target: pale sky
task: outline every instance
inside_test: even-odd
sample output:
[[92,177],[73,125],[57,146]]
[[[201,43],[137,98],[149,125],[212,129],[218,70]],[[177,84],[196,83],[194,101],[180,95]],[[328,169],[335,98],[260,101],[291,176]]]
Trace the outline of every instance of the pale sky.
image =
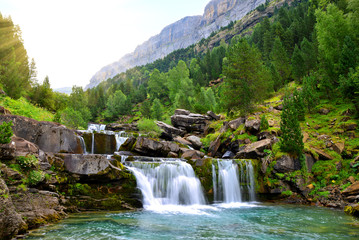
[[25,47],[28,53],[29,59],[34,58],[37,68],[39,83],[48,75],[52,88],[70,87],[74,85],[81,86],[87,85],[91,77],[104,66],[116,61],[126,54],[133,52],[136,47],[151,37],[159,33],[166,26],[186,16],[202,15],[206,4],[211,0],[0,0],[0,13],[5,16],[10,16],[15,24],[20,26]]

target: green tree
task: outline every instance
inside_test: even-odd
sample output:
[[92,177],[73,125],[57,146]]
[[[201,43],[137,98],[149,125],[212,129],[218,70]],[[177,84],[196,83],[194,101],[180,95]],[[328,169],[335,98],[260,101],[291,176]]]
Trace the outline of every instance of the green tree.
[[318,105],[319,101],[319,95],[317,87],[317,81],[316,77],[312,74],[303,78],[302,94],[303,98],[304,104],[309,112],[311,113],[316,106]]
[[343,97],[348,99],[353,103],[355,108],[356,108],[357,114],[359,117],[359,65],[355,70],[351,69],[347,77],[341,76],[340,79],[340,89],[343,96]]
[[142,104],[140,108],[140,110],[142,117],[149,119],[151,118],[151,102],[149,100],[145,100]]
[[254,103],[260,101],[266,97],[268,87],[269,75],[261,59],[261,55],[257,49],[249,45],[247,41],[241,38],[238,42],[229,47],[224,65],[224,74],[226,77],[224,81],[224,89],[222,95],[222,103],[229,113],[233,109],[239,109],[244,115],[251,111]]
[[286,51],[281,42],[279,38],[277,37],[274,41],[273,48],[270,55],[270,59],[271,59],[273,64],[280,76],[282,85],[287,82],[290,77],[291,73],[291,68],[289,60]]
[[303,67],[306,75],[308,75],[312,69],[315,69],[317,64],[317,51],[312,43],[307,40],[305,37],[301,43],[301,46],[300,46],[303,59]]
[[109,97],[106,104],[106,111],[105,115],[109,118],[112,119],[117,117],[120,115],[124,115],[128,113],[129,111],[129,103],[127,100],[127,98],[121,90],[117,90],[114,94]]
[[293,99],[292,99],[287,96],[285,96],[283,104],[283,109],[281,115],[281,121],[280,125],[281,135],[279,144],[281,151],[285,152],[299,156],[301,155],[304,148],[303,137],[298,119],[298,115],[294,105]]
[[300,79],[304,76],[305,72],[305,68],[304,61],[302,53],[298,47],[299,46],[295,45],[291,61],[292,63],[292,67],[293,75],[296,81],[300,82]]
[[345,36],[344,42],[341,53],[339,61],[339,74],[344,75],[346,76],[349,72],[350,69],[354,69],[357,65],[358,53],[358,49],[352,40],[349,36]]
[[160,101],[161,100],[155,99],[153,102],[151,109],[151,114],[152,118],[158,120],[162,120],[163,118],[163,114],[164,110],[162,105]]
[[161,99],[167,94],[166,79],[164,75],[158,69],[154,69],[152,73],[148,82],[148,91],[150,95],[151,99],[153,99],[157,98]]

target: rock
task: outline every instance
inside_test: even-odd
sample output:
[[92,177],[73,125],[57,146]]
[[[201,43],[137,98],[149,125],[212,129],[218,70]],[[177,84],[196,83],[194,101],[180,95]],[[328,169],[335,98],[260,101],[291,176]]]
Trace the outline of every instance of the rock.
[[272,142],[270,139],[266,139],[264,140],[258,141],[250,144],[246,146],[243,150],[239,151],[236,155],[236,158],[243,159],[255,159],[260,158],[265,156],[265,154],[263,151],[266,149],[270,149],[272,144]]
[[316,161],[315,158],[313,158],[311,154],[305,154],[305,159],[308,173],[309,171],[309,174],[312,170],[312,168]]
[[13,194],[13,202],[17,212],[21,214],[22,217],[26,222],[30,229],[31,228],[39,227],[40,225],[52,222],[56,222],[66,216],[65,209],[60,202],[59,195],[56,193],[45,191],[37,191],[32,193],[29,189],[29,191],[17,191],[16,194]]
[[342,152],[343,152],[345,148],[345,144],[342,142],[335,142],[337,143],[333,143],[332,147],[334,151],[338,153],[338,154],[342,154]]
[[220,118],[220,116],[215,114],[214,112],[210,111],[208,111],[207,114],[208,116],[215,120],[219,120]]
[[2,106],[0,106],[0,114],[3,115],[11,115],[11,111],[7,109]]
[[0,144],[0,160],[10,160],[15,158],[16,156],[16,151],[15,144],[12,142],[8,144]]
[[92,141],[94,138],[94,145],[93,154],[111,154],[119,150],[120,149],[116,149],[117,145],[116,143],[116,139],[115,135],[110,135],[103,133],[99,132],[91,133],[85,133],[87,132],[83,133],[83,137],[85,142],[87,151],[92,154]]
[[12,138],[12,142],[14,143],[16,151],[15,150],[15,155],[18,156],[25,156],[29,154],[35,155],[38,156],[39,154],[39,147],[35,144],[28,141],[24,139],[19,137],[13,136]]
[[131,136],[125,141],[126,142],[122,144],[119,150],[120,151],[132,151],[134,147],[134,145],[136,142],[136,138],[132,136]]
[[351,184],[355,183],[355,178],[352,176],[350,176],[350,178],[349,176],[347,180],[351,183],[353,183]]
[[234,132],[240,125],[244,124],[246,119],[244,118],[236,118],[238,119],[233,120],[228,123],[229,126]]
[[307,142],[309,138],[309,134],[307,132],[303,132],[303,143],[306,143]]
[[190,113],[190,111],[183,109],[176,109],[174,115],[189,115]]
[[226,151],[224,155],[221,157],[224,159],[232,159],[236,156],[235,155],[232,151]]
[[282,111],[283,109],[283,105],[281,104],[279,105],[274,107],[274,109],[279,110],[277,111]]
[[188,113],[190,114],[181,114],[183,115],[176,114],[171,117],[171,122],[174,127],[177,128],[185,130],[188,132],[192,132],[197,131],[195,132],[203,133],[207,124],[208,120],[210,120],[210,118],[209,117],[198,114]]
[[192,146],[192,143],[188,141],[181,137],[178,137],[174,138],[174,141],[187,146]]
[[200,159],[205,156],[204,155],[204,154],[196,150],[191,150],[184,152],[181,157],[182,158],[189,160]]
[[283,155],[283,156],[276,160],[276,163],[273,168],[278,172],[281,173],[285,173],[294,171],[302,169],[301,168],[300,161],[297,159],[295,159],[287,155]]
[[164,142],[160,142],[164,145],[164,149],[166,149],[165,151],[169,150],[171,152],[178,154],[180,150],[180,149],[179,145],[173,142],[169,142],[168,141]]
[[178,154],[173,152],[169,152],[168,157],[171,158],[178,158]]
[[156,122],[156,123],[158,127],[159,127],[164,131],[169,134],[173,136],[184,136],[185,132],[185,131],[182,130],[174,127],[163,122],[159,121]]
[[358,125],[354,123],[350,124],[345,126],[345,131],[352,131],[357,129],[358,127]]
[[273,138],[273,136],[270,132],[266,131],[262,131],[264,132],[261,132],[257,134],[257,138],[258,140],[271,139]]
[[9,190],[7,186],[2,178],[0,178],[0,239],[13,239],[11,238],[20,232],[18,231],[24,230],[27,228],[26,224],[23,220],[20,214],[17,212],[12,200],[12,198],[10,195]]
[[114,123],[111,123],[107,124],[105,129],[107,130],[114,131],[138,131],[137,125],[135,124],[124,124]]
[[221,143],[220,139],[221,135],[219,135],[214,142],[211,142],[208,150],[208,155],[214,157],[215,157],[219,148],[221,144]]
[[83,175],[99,174],[98,173],[103,171],[109,167],[109,160],[103,155],[97,155],[93,154],[85,155],[77,154],[79,155],[71,154],[64,154],[60,155],[63,157],[64,162],[67,172]]
[[353,195],[359,195],[359,181],[357,181],[351,185],[344,190],[343,189],[342,194],[346,196]]
[[334,158],[328,154],[323,151],[312,147],[311,149],[317,154],[318,154],[318,159],[316,160],[333,160]]
[[28,118],[20,116],[12,115],[0,115],[0,123],[6,121],[6,122],[13,121],[13,131],[15,135],[35,144],[42,150],[46,152],[52,152],[56,153],[60,152],[83,153],[80,140],[78,136],[75,131],[69,129],[62,125],[56,123],[50,122],[40,122],[33,119]]
[[345,206],[344,211],[347,214],[352,216],[359,217],[359,204],[354,204],[356,205],[351,205]]
[[325,108],[323,108],[319,110],[318,113],[322,115],[326,115],[330,113],[330,110]]
[[0,170],[1,168],[1,173],[2,173],[4,178],[7,182],[8,186],[9,185],[21,184],[24,177],[22,174],[17,171],[14,170],[8,167],[4,164],[2,164]]
[[194,148],[198,150],[201,149],[201,148],[203,145],[200,138],[196,136],[192,136],[194,135],[187,137],[186,140],[188,140]]
[[138,137],[135,145],[133,149],[136,152],[141,154],[141,155],[157,157],[167,157],[169,152],[171,151],[170,149],[166,147],[163,143],[147,138],[142,137]]
[[254,120],[246,120],[245,123],[245,127],[247,131],[253,134],[257,134],[260,129],[260,122],[261,124],[260,120],[256,119]]

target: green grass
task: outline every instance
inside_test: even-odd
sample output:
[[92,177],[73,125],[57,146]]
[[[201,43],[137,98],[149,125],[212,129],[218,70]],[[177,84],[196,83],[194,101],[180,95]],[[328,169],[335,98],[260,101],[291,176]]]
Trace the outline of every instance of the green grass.
[[40,121],[52,121],[54,116],[54,114],[42,108],[38,107],[37,107],[32,104],[26,99],[22,97],[20,99],[16,100],[12,99],[9,97],[0,96],[0,105],[11,111],[12,115],[18,115],[27,117]]

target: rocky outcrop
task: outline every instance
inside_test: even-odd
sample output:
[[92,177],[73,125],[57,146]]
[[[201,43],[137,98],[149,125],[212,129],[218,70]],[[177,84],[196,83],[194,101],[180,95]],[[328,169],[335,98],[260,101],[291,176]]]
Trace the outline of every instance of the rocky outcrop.
[[156,122],[156,123],[158,127],[159,127],[165,132],[172,137],[175,136],[182,136],[186,133],[185,131],[178,128],[172,126],[163,122],[159,121]]
[[42,150],[46,152],[52,152],[56,153],[61,151],[65,152],[78,153],[83,153],[80,141],[77,134],[72,130],[69,129],[62,125],[56,123],[50,122],[42,122],[32,119],[25,117],[13,115],[0,115],[0,123],[12,121],[13,123],[13,131],[15,135],[35,144]]
[[299,159],[295,158],[292,157],[287,155],[282,155],[278,160],[277,158],[276,163],[273,168],[276,172],[283,173],[291,172],[302,169],[301,168],[301,167]]
[[105,129],[107,130],[114,131],[138,131],[137,125],[133,124],[124,124],[114,123],[111,123],[107,124]]
[[193,113],[181,112],[176,110],[175,114],[171,117],[171,122],[173,126],[189,133],[191,132],[195,132],[200,134],[204,132],[206,126],[209,120],[213,119],[212,118],[206,115],[197,114]]
[[164,28],[161,33],[155,36],[136,48],[134,52],[126,55],[116,62],[104,67],[91,78],[90,83],[85,89],[97,86],[102,81],[114,76],[119,73],[123,72],[130,68],[147,64],[164,57],[170,53],[178,49],[185,48],[201,40],[201,39],[209,37],[212,32],[216,31],[222,27],[227,26],[231,21],[235,21],[240,19],[261,4],[265,2],[264,0],[212,0],[206,7],[203,16],[198,16],[186,17]]
[[94,139],[94,145],[93,154],[111,154],[119,150],[117,149],[116,148],[116,140],[115,135],[110,135],[103,133],[88,133],[84,132],[82,136],[83,136],[86,146],[87,151],[92,154],[92,142]]
[[243,159],[255,159],[260,158],[265,156],[264,150],[266,149],[270,149],[272,144],[272,143],[271,139],[265,139],[248,145],[242,150],[240,151],[236,154],[236,158]]
[[80,155],[68,154],[62,154],[58,156],[63,157],[64,163],[67,171],[77,174],[84,175],[98,174],[106,169],[110,167],[109,164],[109,160],[103,155],[97,155],[93,154],[89,155],[85,155],[79,154]]
[[0,239],[10,239],[17,234],[22,230],[26,230],[26,224],[23,220],[21,216],[16,210],[11,198],[8,187],[7,186],[2,178],[0,178]]

